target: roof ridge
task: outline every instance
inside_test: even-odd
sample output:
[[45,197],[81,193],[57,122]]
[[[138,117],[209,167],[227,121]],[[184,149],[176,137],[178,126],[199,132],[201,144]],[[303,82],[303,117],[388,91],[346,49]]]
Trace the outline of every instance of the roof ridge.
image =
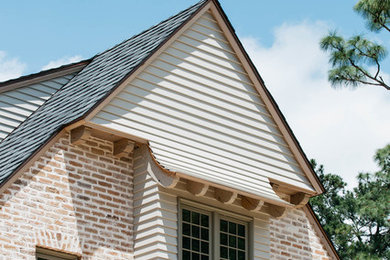
[[137,34],[134,35],[129,38],[124,40],[121,42],[117,44],[116,44],[108,49],[107,49],[100,53],[97,53],[94,57],[93,55],[92,59],[98,56],[110,51],[123,44],[126,42],[130,41],[135,38],[136,38],[149,31],[156,27],[157,27],[165,22],[166,22],[175,17],[179,16],[183,13],[198,5],[202,5],[204,3],[208,1],[209,0],[200,0],[200,1],[183,10],[176,14],[172,15],[166,19],[157,23],[146,29]]

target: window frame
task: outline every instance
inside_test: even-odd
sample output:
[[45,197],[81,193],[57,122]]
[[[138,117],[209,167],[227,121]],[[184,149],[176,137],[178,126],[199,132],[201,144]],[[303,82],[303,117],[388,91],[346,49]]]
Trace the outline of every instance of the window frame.
[[76,260],[80,259],[80,257],[76,255],[68,253],[60,252],[52,249],[41,247],[36,247],[35,259],[44,258],[44,259],[53,260]]
[[220,220],[224,220],[229,222],[233,222],[237,224],[240,224],[245,226],[245,247],[246,259],[244,260],[249,260],[250,252],[249,254],[250,249],[249,245],[249,241],[250,235],[249,237],[250,232],[249,231],[250,223],[239,219],[223,215],[223,214],[218,213],[214,213],[215,217],[214,219],[215,221],[213,233],[215,237],[215,242],[213,246],[215,254],[215,259],[220,259],[220,245],[221,247],[220,240],[220,231],[221,233],[220,226]]
[[209,237],[210,237],[209,255],[210,259],[220,259],[220,219],[225,220],[239,224],[244,225],[246,229],[245,243],[246,253],[246,260],[253,259],[253,218],[248,216],[243,215],[201,203],[189,200],[182,198],[178,198],[178,259],[182,259],[182,209],[194,210],[202,214],[209,215],[210,219],[210,225],[209,229],[211,233]]

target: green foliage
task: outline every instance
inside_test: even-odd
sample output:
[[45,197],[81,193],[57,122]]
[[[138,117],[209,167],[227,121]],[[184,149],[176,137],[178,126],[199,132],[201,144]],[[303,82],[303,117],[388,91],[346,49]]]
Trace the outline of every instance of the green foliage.
[[[329,35],[323,38],[320,43],[320,47],[324,50],[330,52],[330,61],[332,68],[328,74],[328,78],[333,86],[341,86],[345,85],[355,87],[359,86],[363,84],[367,85],[380,86],[390,90],[390,86],[386,84],[383,78],[380,74],[381,69],[380,62],[385,58],[387,53],[385,47],[371,41],[360,35],[354,36],[346,40],[335,32],[331,32]],[[355,5],[355,10],[363,16],[367,21],[369,29],[373,31],[379,31],[382,29],[389,31],[390,13],[390,0],[361,0]],[[371,73],[367,66],[374,66],[375,73]]]
[[322,165],[318,166],[316,162],[312,160],[313,166],[327,191],[325,194],[312,198],[310,202],[319,219],[325,230],[329,235],[340,255],[342,259],[390,259],[390,144],[385,147],[378,150],[374,158],[380,168],[379,172],[373,173],[360,173],[358,176],[358,186],[351,191],[346,189],[346,184],[340,176],[328,173],[324,174],[324,169]]
[[355,5],[354,10],[360,14],[366,19],[367,23],[369,29],[373,31],[378,31],[382,29],[385,29],[389,31],[390,17],[390,0],[367,0],[363,1],[361,0]]

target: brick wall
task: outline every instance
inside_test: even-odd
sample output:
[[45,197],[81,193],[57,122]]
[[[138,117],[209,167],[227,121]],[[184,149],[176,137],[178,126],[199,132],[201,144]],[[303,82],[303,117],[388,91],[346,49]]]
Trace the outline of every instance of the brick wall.
[[[0,259],[35,259],[36,245],[83,256],[83,259],[133,259],[133,166],[132,156],[120,160],[112,156],[112,143],[92,137],[85,145],[75,146],[69,144],[69,136],[65,135],[55,144],[27,171],[14,183],[0,195]],[[303,210],[289,210],[282,219],[269,218],[271,259],[314,259],[325,260],[330,258],[316,233],[307,218]]]
[[288,211],[281,219],[270,218],[271,251],[272,259],[278,259],[283,260],[292,259],[297,260],[301,259],[306,260],[316,259],[321,260],[327,260],[332,259],[327,252],[318,235],[309,221],[304,211],[299,209],[293,209]]
[[133,252],[132,235],[132,159],[126,158],[120,160],[112,156],[112,143],[91,137],[84,145],[77,146],[69,145],[69,138],[67,134],[54,145],[26,172],[0,196],[0,259],[35,259],[36,246],[41,246],[81,255],[86,259],[132,259]]

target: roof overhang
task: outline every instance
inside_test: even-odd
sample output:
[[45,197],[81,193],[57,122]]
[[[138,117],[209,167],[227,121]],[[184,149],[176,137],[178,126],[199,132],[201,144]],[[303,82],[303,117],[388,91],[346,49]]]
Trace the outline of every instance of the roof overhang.
[[28,75],[2,82],[0,82],[0,93],[29,85],[30,85],[44,81],[63,76],[81,71],[92,59],[89,59],[78,62],[61,66],[61,67],[51,69]]

